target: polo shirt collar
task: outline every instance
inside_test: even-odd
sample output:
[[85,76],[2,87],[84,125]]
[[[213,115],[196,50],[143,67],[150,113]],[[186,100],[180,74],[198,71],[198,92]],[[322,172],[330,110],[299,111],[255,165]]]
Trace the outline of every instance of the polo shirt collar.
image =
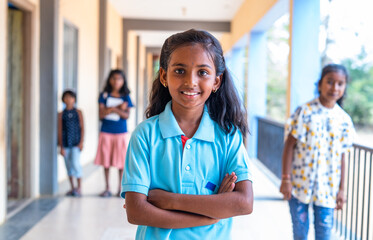
[[[171,137],[184,135],[183,131],[180,128],[172,112],[171,107],[171,101],[169,101],[166,106],[164,111],[159,115],[159,124],[161,133],[163,138],[167,138]],[[214,142],[215,134],[214,122],[210,117],[206,106],[205,104],[204,110],[200,124],[196,132],[193,137],[197,139],[210,142]]]
[[163,137],[163,138],[167,138],[182,135],[184,135],[183,131],[181,130],[171,109],[171,101],[169,101],[166,106],[164,111],[159,114],[159,124],[161,133]]

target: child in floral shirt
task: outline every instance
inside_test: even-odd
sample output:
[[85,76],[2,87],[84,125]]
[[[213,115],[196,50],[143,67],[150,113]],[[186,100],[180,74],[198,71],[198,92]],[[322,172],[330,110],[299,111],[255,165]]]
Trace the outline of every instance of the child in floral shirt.
[[280,191],[289,202],[293,225],[294,240],[307,239],[309,226],[308,213],[308,206],[312,202],[315,218],[315,231],[316,239],[330,239],[330,235],[333,224],[333,218],[334,208],[341,209],[345,200],[344,191],[344,165],[345,153],[352,147],[354,132],[354,128],[351,118],[340,106],[344,97],[348,76],[346,69],[342,65],[330,64],[323,68],[322,74],[318,84],[319,97],[299,107],[287,122],[285,129],[285,144],[283,154],[283,173]]

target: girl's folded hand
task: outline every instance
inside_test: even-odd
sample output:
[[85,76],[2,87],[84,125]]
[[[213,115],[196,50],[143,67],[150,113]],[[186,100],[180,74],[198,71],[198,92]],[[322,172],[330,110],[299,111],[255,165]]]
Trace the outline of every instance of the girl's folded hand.
[[173,197],[175,194],[159,189],[154,189],[149,191],[147,201],[148,199],[148,202],[157,207],[166,210],[172,210],[172,207]]

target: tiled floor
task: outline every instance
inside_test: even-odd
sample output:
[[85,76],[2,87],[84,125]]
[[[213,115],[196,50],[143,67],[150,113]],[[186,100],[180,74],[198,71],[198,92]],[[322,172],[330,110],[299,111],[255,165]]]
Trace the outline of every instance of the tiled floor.
[[[104,187],[102,170],[98,169],[90,175],[88,179],[84,179],[82,198],[61,198],[57,206],[52,210],[22,237],[21,240],[66,239],[87,239],[92,240],[97,239],[104,240],[129,239],[134,239],[136,230],[136,226],[132,225],[127,222],[125,212],[122,207],[124,200],[116,197],[105,199],[96,196]],[[283,201],[277,187],[270,181],[266,174],[259,170],[258,165],[254,164],[253,168],[254,178],[254,192],[255,196],[254,211],[251,215],[238,217],[234,218],[233,239],[275,240],[291,240],[291,222],[287,203]],[[112,171],[111,175],[112,189],[117,189],[118,176],[117,171]]]

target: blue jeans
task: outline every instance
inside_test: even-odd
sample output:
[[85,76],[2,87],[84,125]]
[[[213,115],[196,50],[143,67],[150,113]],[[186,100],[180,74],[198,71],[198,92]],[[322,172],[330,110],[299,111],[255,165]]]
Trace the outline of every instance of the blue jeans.
[[[293,226],[293,234],[294,240],[307,240],[307,238],[309,227],[309,218],[308,214],[309,204],[305,204],[296,199],[297,198],[292,197],[289,201],[290,210]],[[315,240],[329,240],[331,237],[331,232],[333,225],[334,208],[329,208],[317,206],[313,204],[314,217],[315,235]]]
[[80,151],[79,147],[66,147],[65,150],[65,156],[64,156],[66,168],[67,170],[68,176],[71,177],[81,178],[82,174],[82,168],[80,162]]

